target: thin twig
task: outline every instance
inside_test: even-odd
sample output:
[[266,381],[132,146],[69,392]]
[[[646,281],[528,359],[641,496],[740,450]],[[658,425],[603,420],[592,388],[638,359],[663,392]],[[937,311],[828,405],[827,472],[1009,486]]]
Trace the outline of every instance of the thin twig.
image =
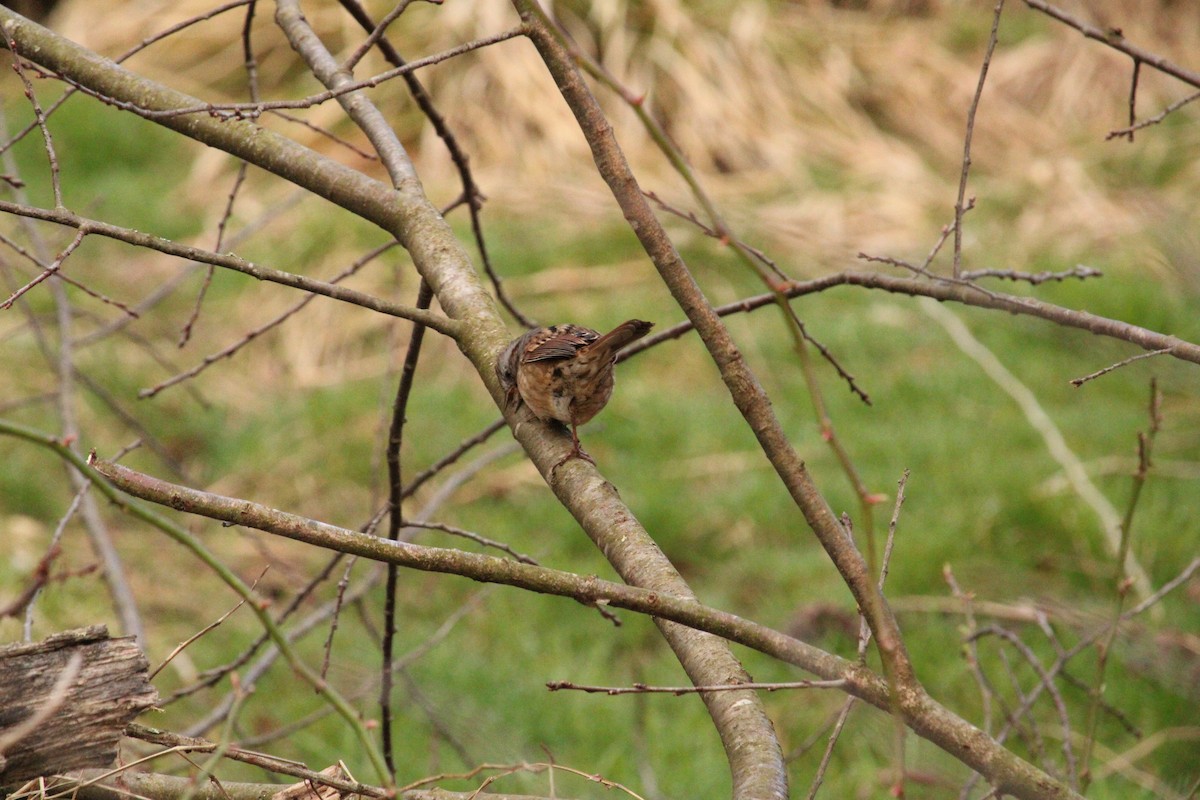
[[407,526],[431,530],[435,530],[468,539],[484,546],[493,548],[506,553],[521,563],[538,564],[537,560],[530,556],[518,552],[509,545],[462,528],[442,523],[428,522],[417,522],[407,521]]
[[34,576],[29,589],[16,599],[6,608],[0,611],[0,616],[15,616],[20,609],[24,609],[23,641],[32,642],[33,613],[37,597],[43,586],[51,580],[49,569],[54,560],[61,552],[61,540],[67,525],[80,508],[85,495],[91,487],[91,483],[86,483],[76,491],[67,509],[60,518],[51,537],[47,550],[34,571]]
[[775,682],[767,683],[753,682],[704,686],[652,686],[642,683],[635,683],[627,687],[611,687],[582,685],[567,681],[547,681],[546,686],[550,691],[571,690],[587,693],[598,693],[612,696],[628,694],[670,694],[678,696],[697,693],[747,690],[747,689],[771,692],[783,690],[804,689],[841,689],[846,687],[845,680],[810,680],[790,682]]
[[[590,773],[555,763],[547,763],[523,764],[516,768],[487,778],[477,787],[475,796],[486,796],[492,793],[486,790],[495,782],[510,775],[519,772],[547,771],[552,774],[560,770],[598,784],[607,790],[616,789],[628,795],[635,800],[646,800],[642,796],[625,785],[606,778],[596,773]],[[551,797],[557,797],[557,792],[552,792]]]
[[[20,57],[14,57],[11,62],[11,66],[23,85],[25,95],[32,107],[36,124],[42,133],[43,145],[49,165],[55,208],[60,209],[64,207],[61,183],[60,168],[53,139],[47,124],[47,117],[37,97],[31,82],[26,74],[26,66]],[[10,35],[6,35],[8,50],[13,53],[17,53],[15,42]]]
[[[93,289],[69,276],[60,269],[54,272],[58,279],[63,281],[105,304],[113,306],[121,311],[131,319],[138,319],[139,313],[125,304],[98,291]],[[4,234],[0,232],[0,242],[29,261],[39,270],[43,271],[47,270],[48,266],[25,248]]]
[[906,498],[905,490],[910,474],[910,470],[906,468],[898,482],[897,494],[895,500],[892,515],[889,522],[888,531],[882,562],[880,568],[879,587],[882,592],[886,582],[901,510]]
[[1120,546],[1115,560],[1114,607],[1107,633],[1097,648],[1096,680],[1091,689],[1091,697],[1084,734],[1083,771],[1081,777],[1081,789],[1086,792],[1091,779],[1091,759],[1096,740],[1109,656],[1118,631],[1124,606],[1133,580],[1128,574],[1127,559],[1131,544],[1133,518],[1151,467],[1151,455],[1156,436],[1161,427],[1161,395],[1153,378],[1150,383],[1149,422],[1148,432],[1138,434],[1138,466],[1132,477],[1132,488],[1120,526]]
[[[879,576],[879,591],[883,593],[893,551],[900,513],[905,499],[905,491],[910,472],[906,468],[898,482],[897,493],[892,514],[889,523],[887,536]],[[907,729],[899,713],[892,715],[894,754],[896,768],[895,780],[889,791],[893,797],[905,797],[904,787],[907,779],[906,752],[905,744]]]
[[[323,648],[324,654],[320,674],[323,679],[327,678],[332,656],[334,638],[339,625],[342,610],[345,600],[346,591],[349,585],[351,573],[358,560],[357,558],[350,558],[336,587],[336,593],[331,612],[329,630]],[[343,554],[336,554],[334,563],[341,558]]]
[[349,82],[342,86],[295,100],[279,100],[244,103],[209,103],[159,110],[143,107],[135,103],[104,95],[90,88],[74,82],[66,76],[57,76],[82,92],[114,107],[134,113],[151,120],[193,115],[204,115],[224,120],[256,119],[266,112],[284,109],[307,109],[354,92],[377,87],[400,76],[428,66],[435,65],[478,49],[490,46],[524,35],[523,26],[517,27],[466,43],[433,55],[412,61],[368,78]]
[[1162,348],[1152,351],[1138,354],[1111,365],[1100,370],[1079,378],[1072,379],[1068,382],[1077,388],[1089,381],[1097,378],[1123,367],[1136,361],[1160,355],[1170,352],[1170,348]]
[[298,116],[275,110],[272,114],[293,124],[303,127],[344,148],[359,158],[372,162],[376,162],[380,160],[377,154],[369,152],[350,141],[325,128],[316,125],[309,121]]
[[998,625],[989,625],[975,632],[970,639],[975,640],[985,636],[995,636],[1008,642],[1022,657],[1038,677],[1038,684],[1051,698],[1059,717],[1064,734],[1062,738],[1062,747],[1068,779],[1072,787],[1078,790],[1078,772],[1073,749],[1071,745],[1070,720],[1064,699],[1054,685],[1054,673],[1046,669],[1036,654],[1021,638],[1011,631]]
[[[794,298],[818,293],[841,286],[877,289],[896,294],[917,297],[928,297],[944,302],[955,302],[970,306],[1032,316],[1064,327],[1082,330],[1098,335],[1132,343],[1146,350],[1166,349],[1172,357],[1200,365],[1200,345],[1126,322],[1060,306],[1037,299],[988,290],[972,282],[937,276],[934,281],[918,280],[873,272],[850,270],[805,281],[794,281],[783,290],[787,297]],[[626,349],[624,355],[633,355],[669,339],[678,338],[694,329],[693,322],[684,321],[640,340]],[[713,309],[720,316],[751,312],[773,304],[776,295],[769,293],[745,298]],[[862,255],[865,259],[897,264],[895,259]],[[916,270],[916,265],[901,263],[903,267]]]
[[[174,648],[160,664],[149,673],[148,680],[153,680],[176,656],[193,643],[221,625],[239,609],[245,604],[247,598],[241,598],[234,606],[211,623],[189,637]],[[270,566],[269,564],[249,587],[253,591],[266,573]]]
[[1103,276],[1102,271],[1083,265],[1077,265],[1069,270],[1059,271],[1046,271],[1034,273],[1027,273],[1014,270],[986,269],[963,272],[961,277],[965,280],[976,280],[980,278],[990,277],[1037,285],[1049,282],[1062,282],[1069,279],[1085,279]]
[[[1031,759],[1049,771],[1060,771],[1051,765],[1044,735],[1038,721],[1032,718],[1025,725],[1021,716],[1013,716],[1014,728],[1024,747],[1031,755]],[[1027,694],[1011,661],[1007,650],[999,650],[998,659],[1017,703],[1024,704]],[[1057,686],[1052,683],[1044,688],[1049,695],[1062,695]],[[1032,648],[1028,648],[1024,654],[1032,653]]]
[[[867,392],[858,385],[854,375],[850,373],[824,344],[812,336],[804,323],[795,312],[792,306],[788,304],[787,311],[803,339],[815,347],[824,360],[832,366],[838,375],[847,385],[852,394],[856,395],[867,407],[873,404]],[[857,477],[857,472],[850,464],[847,457],[847,461],[842,467],[856,473],[851,482],[855,485],[856,491],[861,497],[869,493],[865,486]],[[832,420],[825,415],[822,419],[823,433],[826,423],[830,426],[828,430],[832,432]]]
[[[1137,740],[1142,740],[1145,734],[1139,726],[1123,711],[1101,697],[1099,701],[1101,710],[1117,723],[1128,735]],[[1064,683],[1073,687],[1085,694],[1091,694],[1092,687],[1085,681],[1077,677],[1065,668],[1058,672]]]
[[[372,29],[368,28],[369,36],[342,62],[341,69],[348,73],[352,74],[359,61],[374,47],[383,40],[388,28],[408,7],[413,0],[400,0],[395,6],[376,23]],[[398,63],[393,66],[400,66]]]
[[939,276],[931,272],[923,266],[917,266],[906,260],[888,256],[874,256],[860,251],[858,258],[866,262],[881,263],[902,268],[933,281],[956,285],[970,286],[987,296],[998,297],[997,293],[961,276],[957,277]]
[[[932,263],[939,253],[952,232],[956,230],[962,223],[961,218],[956,213],[956,218],[950,224],[944,225],[921,266],[913,269],[919,273],[933,277],[929,270]],[[975,197],[969,197],[963,211],[963,216],[975,208]]]
[[1128,127],[1111,131],[1106,135],[1105,139],[1109,140],[1127,135],[1132,136],[1135,131],[1161,123],[1168,116],[1184,106],[1200,98],[1200,92],[1195,92],[1169,105],[1160,113]]
[[11,294],[4,302],[0,304],[0,309],[7,310],[20,298],[29,291],[50,277],[57,274],[65,261],[81,244],[89,231],[82,225],[77,231],[71,242],[61,251],[57,254],[53,261],[47,266],[34,278]]
[[[705,235],[715,239],[724,244],[729,244],[731,233],[723,232],[707,225],[692,211],[685,211],[665,201],[656,192],[643,190],[645,196],[665,211],[690,223],[697,228]],[[747,243],[740,239],[736,239],[737,244],[757,259],[780,279],[786,281],[790,278],[781,270],[776,262],[765,254],[762,250]]]
[[470,450],[486,441],[497,432],[505,427],[505,420],[501,418],[490,424],[478,433],[463,441],[449,453],[440,459],[428,468],[415,476],[404,489],[403,494],[404,499],[411,496],[425,483],[456,462]]
[[979,657],[978,640],[972,637],[979,630],[974,611],[974,595],[963,591],[959,585],[949,564],[943,566],[943,577],[955,598],[961,602],[966,623],[965,636],[966,643],[963,654],[969,670],[979,689],[982,709],[984,731],[991,734],[992,730],[992,704],[993,694],[983,673]]
[[843,704],[836,721],[807,795],[807,800],[814,800],[819,789],[823,782],[833,751],[851,711],[855,704],[855,698],[849,696]]
[[[226,198],[226,204],[218,222],[216,241],[213,248],[214,252],[220,252],[224,249],[223,245],[226,225],[232,214],[234,204],[248,171],[248,164],[242,161],[239,165],[232,187]],[[205,271],[201,286],[197,294],[191,313],[183,326],[177,346],[183,348],[190,340],[193,328],[199,317],[202,305],[213,280],[216,267],[210,263]]]
[[953,262],[952,273],[955,278],[960,277],[961,271],[962,243],[962,218],[967,209],[965,203],[966,191],[971,162],[971,148],[976,117],[990,64],[998,39],[998,29],[1005,0],[998,0],[994,8],[992,25],[975,92],[968,110],[966,128],[964,139],[961,172],[955,209]]
[[[196,365],[142,391],[139,396],[144,398],[152,397],[169,388],[191,379],[222,360],[230,358],[252,342],[298,313],[320,295],[308,294],[286,310],[267,322],[245,333],[236,341],[222,349],[206,356]],[[331,278],[329,284],[334,285],[355,274],[377,257],[398,244],[393,240],[369,251],[340,273]]]
[[97,220],[83,218],[70,211],[39,208],[0,200],[0,211],[30,218],[53,222],[91,234],[102,236],[189,260],[218,266],[236,271],[255,278],[326,296],[386,314],[419,322],[440,333],[451,336],[456,336],[462,324],[439,313],[422,311],[359,291],[261,265],[228,253],[217,253],[177,243],[171,240]]
[[1195,558],[1176,577],[1164,584],[1154,593],[1122,615],[1122,622],[1142,613],[1157,604],[1161,599],[1184,583],[1188,581],[1195,572],[1200,569],[1200,558]]
[[1137,121],[1136,110],[1136,101],[1141,65],[1142,61],[1134,57],[1131,79],[1131,83],[1128,106],[1129,108],[1129,120],[1127,134],[1129,143],[1134,142],[1134,132],[1133,127]]

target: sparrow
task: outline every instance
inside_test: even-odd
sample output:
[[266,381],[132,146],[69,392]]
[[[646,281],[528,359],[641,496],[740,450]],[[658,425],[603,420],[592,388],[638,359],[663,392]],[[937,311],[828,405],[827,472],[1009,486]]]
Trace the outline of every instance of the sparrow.
[[588,422],[607,404],[613,393],[616,357],[620,349],[649,333],[654,323],[634,319],[625,322],[603,335],[592,329],[569,323],[534,329],[513,340],[502,352],[496,363],[496,374],[506,394],[506,405],[511,410],[523,401],[535,416],[542,421],[555,420],[570,427],[574,447],[553,468],[572,458],[580,458],[594,464],[594,460],[581,447],[576,428]]

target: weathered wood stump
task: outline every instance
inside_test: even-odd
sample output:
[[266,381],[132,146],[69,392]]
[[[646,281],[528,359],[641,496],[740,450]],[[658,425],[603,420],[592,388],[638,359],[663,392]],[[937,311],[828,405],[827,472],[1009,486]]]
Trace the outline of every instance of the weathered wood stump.
[[148,680],[148,661],[133,638],[112,639],[103,625],[53,635],[42,642],[0,646],[0,788],[31,779],[91,767],[110,767],[116,759],[118,743],[128,723],[159,700],[157,692]]

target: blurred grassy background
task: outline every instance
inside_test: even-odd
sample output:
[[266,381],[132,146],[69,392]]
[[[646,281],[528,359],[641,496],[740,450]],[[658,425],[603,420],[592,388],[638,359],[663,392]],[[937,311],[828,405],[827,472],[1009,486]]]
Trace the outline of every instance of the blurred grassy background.
[[[742,235],[799,278],[854,267],[858,251],[920,259],[952,216],[965,116],[990,24],[991,4],[974,2],[623,3],[560,4],[570,30],[661,118]],[[963,618],[933,602],[947,596],[943,565],[983,601],[1039,603],[1068,644],[1111,612],[1113,569],[1093,514],[1074,493],[1019,410],[912,300],[846,288],[795,301],[802,319],[873,397],[866,408],[823,366],[829,411],[867,485],[890,496],[903,469],[913,470],[889,582],[920,675],[938,699],[979,722],[979,695],[960,655]],[[109,455],[140,435],[158,443],[128,456],[134,467],[351,527],[362,525],[383,497],[382,443],[406,326],[319,298],[287,325],[189,383],[140,402],[136,394],[243,335],[300,299],[289,290],[218,273],[192,343],[173,348],[201,280],[199,271],[123,333],[92,343],[82,339],[119,315],[75,293],[77,367],[142,427],[136,431],[95,393],[79,394],[83,446]],[[977,124],[964,255],[967,267],[1037,271],[1086,264],[1105,271],[1103,280],[1038,287],[1036,296],[1200,341],[1196,113],[1188,108],[1129,142],[1103,139],[1126,121],[1129,66],[1124,59],[1013,2],[1008,9]],[[418,646],[465,602],[467,612],[445,639],[412,665],[398,692],[402,780],[492,762],[539,760],[545,743],[559,762],[626,783],[650,797],[726,794],[725,760],[696,698],[547,695],[543,682],[680,684],[685,680],[650,623],[625,614],[616,629],[579,605],[437,576],[402,575],[401,651]],[[690,336],[625,363],[613,402],[582,434],[588,449],[703,600],[852,655],[852,602],[743,427],[702,347]],[[489,251],[511,294],[534,318],[606,327],[633,316],[669,324],[681,319],[594,172],[581,136],[526,43],[516,40],[420,73],[463,143],[485,195]],[[1151,358],[1075,390],[1066,382],[1133,354],[1132,347],[1028,319],[958,308],[954,312],[1034,392],[1113,505],[1123,510],[1153,375],[1166,395],[1155,470],[1137,511],[1133,551],[1157,584],[1174,576],[1200,549],[1194,518],[1200,465],[1200,375],[1193,366]],[[81,213],[211,247],[237,165],[132,117],[77,96],[51,118],[68,206]],[[1195,580],[1164,602],[1162,620],[1130,627],[1115,648],[1106,697],[1150,738],[1136,764],[1100,777],[1089,797],[1156,797],[1191,786],[1200,762],[1200,585]],[[385,238],[367,225],[252,170],[229,227],[240,255],[326,279]],[[611,571],[521,457],[511,454],[462,485],[439,519],[504,541],[552,566],[610,577]],[[225,589],[147,529],[112,520],[147,623],[152,662],[235,603]],[[405,472],[418,472],[496,417],[490,400],[452,344],[428,336],[405,434]],[[60,468],[48,454],[6,441],[0,463],[0,581],[6,597],[24,584],[70,499]],[[834,509],[856,512],[857,502],[823,441],[777,313],[769,309],[728,321]],[[244,98],[237,16],[227,13],[131,60],[130,67],[207,98]],[[242,575],[282,602],[320,570],[326,556],[247,531],[185,521]],[[51,25],[112,56],[208,3],[68,3]],[[5,416],[54,431],[54,379],[23,316],[1,315]],[[439,8],[416,3],[392,32],[410,59],[515,24],[507,4],[456,1]],[[70,275],[131,304],[179,274],[177,262],[90,238],[69,261]],[[853,716],[825,781],[832,796],[880,796],[891,768],[889,721],[867,710]],[[1100,21],[1185,65],[1200,46],[1200,9],[1190,3],[1108,2]],[[788,751],[798,792],[811,781],[839,695],[775,693],[765,698]],[[330,676],[373,716],[380,597],[374,592],[342,618]],[[460,190],[442,148],[396,83],[374,95],[402,133],[434,201],[449,204]],[[671,218],[666,223],[712,301],[725,302],[763,290],[719,245]],[[261,680],[239,723],[239,737],[261,736],[318,708],[317,700],[278,667]],[[56,583],[39,600],[34,635],[112,618],[99,577]],[[598,91],[646,188],[685,208],[691,200],[617,98]],[[237,653],[257,632],[241,612],[178,658],[158,679],[164,693]],[[326,719],[259,747],[318,765],[339,757],[369,781],[349,735]],[[295,96],[314,90],[261,8],[255,45],[266,94]],[[911,796],[954,797],[965,772],[927,743],[910,736]],[[348,283],[407,300],[417,291],[406,257],[391,252]],[[32,137],[12,150],[34,204],[52,204],[43,149]],[[360,35],[332,3],[307,3],[305,12],[331,44],[349,53]],[[985,641],[984,668],[1013,703],[1010,674],[1028,688],[1029,667]],[[263,122],[368,172],[379,168],[312,130],[272,118]],[[1184,88],[1143,69],[1138,111],[1148,116],[1187,93]],[[173,704],[150,724],[182,730],[213,707],[215,693]],[[797,680],[797,671],[739,650],[757,680]],[[93,562],[78,522],[70,523],[61,567]],[[4,81],[9,130],[31,118],[16,79]],[[303,115],[362,145],[332,103]],[[1119,753],[1139,740],[1105,716],[1099,741]],[[1044,699],[1035,715],[1052,755],[1061,732]],[[49,292],[33,291],[24,302],[44,325],[54,317]],[[1086,693],[1064,686],[1076,735],[1083,725]],[[502,790],[544,792],[543,779],[511,778]],[[1044,660],[1054,651],[1031,626],[1019,627]],[[1083,656],[1070,672],[1090,684],[1095,659]],[[562,795],[590,796],[600,790],[559,780]],[[324,627],[300,645],[319,661]],[[0,639],[18,638],[20,623],[4,619]],[[473,546],[432,532],[421,542]],[[70,238],[42,228],[53,250]],[[59,90],[41,81],[44,105]],[[233,766],[227,777],[263,777]],[[470,237],[461,209],[450,218]]]

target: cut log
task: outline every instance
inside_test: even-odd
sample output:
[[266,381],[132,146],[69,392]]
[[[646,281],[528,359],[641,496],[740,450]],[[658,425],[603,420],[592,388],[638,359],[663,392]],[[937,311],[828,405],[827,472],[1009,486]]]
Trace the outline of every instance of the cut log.
[[0,789],[35,778],[92,767],[105,768],[115,763],[119,740],[128,723],[159,700],[157,692],[148,680],[148,660],[133,638],[112,639],[103,625],[53,635],[42,642],[0,646]]

